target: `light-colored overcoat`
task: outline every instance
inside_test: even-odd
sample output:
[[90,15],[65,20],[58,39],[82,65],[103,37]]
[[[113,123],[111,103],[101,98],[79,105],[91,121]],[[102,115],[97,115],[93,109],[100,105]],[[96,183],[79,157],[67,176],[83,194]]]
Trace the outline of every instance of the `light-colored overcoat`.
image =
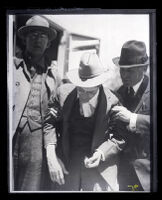
[[[14,63],[12,77],[13,79],[12,90],[9,90],[9,94],[11,95],[12,99],[12,123],[12,134],[14,135],[18,126],[26,104],[28,99],[31,88],[30,80],[26,65],[23,59],[15,58],[14,59]],[[47,68],[47,72],[43,74],[42,82],[41,97],[41,110],[42,120],[46,114],[48,106],[48,101],[51,95],[51,94],[55,92],[57,87],[60,85],[60,80],[58,74],[57,69],[51,65]]]

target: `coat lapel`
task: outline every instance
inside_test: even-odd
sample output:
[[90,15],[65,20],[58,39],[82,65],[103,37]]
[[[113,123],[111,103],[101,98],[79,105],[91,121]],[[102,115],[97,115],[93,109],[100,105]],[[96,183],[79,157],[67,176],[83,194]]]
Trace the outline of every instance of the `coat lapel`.
[[146,89],[141,99],[134,112],[137,113],[138,113],[138,112],[143,105],[145,98],[148,97],[148,93],[150,93],[150,83],[149,81]]
[[[109,89],[102,90],[104,89],[102,87],[101,89],[99,99],[98,107],[96,111],[96,121],[95,125],[94,134],[92,145],[92,152],[100,146],[105,140],[105,134],[108,127],[109,122],[109,118],[108,115],[112,105],[113,107],[114,103],[117,103],[117,98],[116,100],[111,99],[112,94],[110,95]],[[99,165],[98,169],[101,175],[109,185],[112,191],[118,191],[118,186],[116,182],[117,178],[117,163],[116,165],[117,159],[115,155],[111,160],[103,162]]]
[[43,73],[42,78],[42,88],[41,97],[41,101],[42,103],[44,93],[46,90],[46,85],[48,89],[49,87],[49,93],[50,91],[49,98],[51,93],[51,92],[55,90],[56,90],[57,86],[57,84],[55,80],[55,78],[51,71],[51,67],[48,67],[48,68],[46,73]]
[[55,94],[58,86],[58,84],[55,77],[56,74],[52,74],[52,70],[51,67],[48,67],[47,72],[42,74],[42,81],[41,98],[41,106],[42,116],[45,116],[46,115],[45,111],[47,110],[48,102],[52,93],[53,95],[55,91]]
[[69,123],[70,116],[72,109],[72,108],[77,97],[77,92],[76,87],[75,90],[74,88],[70,94],[69,94],[65,100],[63,108],[63,114],[64,112],[63,119],[63,126],[62,139],[62,143],[63,153],[65,156],[66,163],[67,163],[69,156],[69,131],[68,133]]
[[[150,84],[148,80],[147,86],[144,92],[142,92],[142,94],[137,92],[139,97],[137,98],[140,99],[135,108],[133,111],[134,113],[138,113],[138,112],[143,105],[143,103],[145,99],[148,95],[148,94],[150,91]],[[128,99],[125,99],[125,95],[127,90],[127,86],[126,88],[123,84],[123,86],[120,86],[122,87],[118,90],[117,95],[121,103],[124,105],[125,104],[124,102]],[[145,85],[144,81],[142,82],[140,87],[146,87],[143,85]],[[146,80],[148,77],[145,77]]]
[[98,147],[104,140],[104,136],[108,123],[108,117],[107,119],[108,110],[110,109],[110,105],[108,103],[108,99],[110,98],[109,94],[105,95],[103,88],[102,86],[100,89],[100,91],[98,101],[98,103],[97,108],[95,113],[96,117],[95,116],[96,120],[95,123],[93,139],[92,144],[92,145],[91,149],[93,153],[94,149],[98,148]]
[[45,82],[46,82],[48,89],[49,87],[50,92],[54,90],[56,87],[56,83],[54,77],[48,75],[48,72],[47,74],[43,74]]
[[[17,68],[14,72],[13,79],[14,77],[14,81],[13,92],[14,92],[13,99],[13,115],[14,119],[13,128],[13,133],[14,133],[20,120],[21,116],[28,98],[30,90],[30,84],[29,79],[28,81],[23,71],[25,66],[20,66],[20,65],[15,67]],[[20,64],[22,65],[26,65],[25,64],[24,62]]]

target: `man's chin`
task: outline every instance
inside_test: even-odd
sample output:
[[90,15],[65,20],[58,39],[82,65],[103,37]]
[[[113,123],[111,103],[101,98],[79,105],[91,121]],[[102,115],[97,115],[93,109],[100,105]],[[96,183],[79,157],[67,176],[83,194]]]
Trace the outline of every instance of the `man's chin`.
[[127,87],[131,87],[132,85],[131,86],[130,82],[126,81],[122,83],[124,84],[123,85]]

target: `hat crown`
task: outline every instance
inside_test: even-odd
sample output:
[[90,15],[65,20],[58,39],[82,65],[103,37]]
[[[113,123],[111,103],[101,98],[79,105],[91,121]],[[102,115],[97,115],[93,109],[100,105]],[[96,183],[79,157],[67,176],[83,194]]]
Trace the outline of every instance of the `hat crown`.
[[49,28],[49,24],[47,20],[46,20],[42,17],[38,16],[34,16],[32,17],[26,22],[26,26],[40,26]]
[[124,44],[121,51],[121,57],[120,55],[119,65],[133,65],[138,64],[136,65],[143,64],[148,60],[148,57],[146,51],[146,47],[144,43],[144,42],[133,40],[131,41],[129,41]]
[[79,77],[82,79],[88,79],[101,75],[105,70],[101,63],[101,62],[99,58],[96,53],[92,52],[94,53],[87,52],[86,53],[85,52],[81,58],[79,69]]
[[78,68],[68,71],[66,75],[67,75],[68,79],[75,85],[81,87],[87,87],[85,88],[94,87],[102,84],[108,80],[108,69],[104,68],[98,56],[95,52],[86,52],[81,56],[79,70]]
[[41,31],[45,32],[48,36],[49,40],[52,41],[55,37],[56,39],[57,34],[56,30],[50,27],[50,25],[48,21],[49,20],[47,20],[41,16],[37,15],[34,16],[27,20],[26,25],[19,28],[18,30],[18,34],[20,38],[24,39],[25,36],[29,33],[35,31]]

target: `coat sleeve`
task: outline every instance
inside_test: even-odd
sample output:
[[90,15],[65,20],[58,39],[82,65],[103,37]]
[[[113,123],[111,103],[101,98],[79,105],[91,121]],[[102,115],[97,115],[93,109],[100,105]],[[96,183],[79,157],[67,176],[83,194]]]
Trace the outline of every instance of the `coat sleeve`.
[[[108,122],[108,128],[105,135],[106,135],[105,140],[105,141],[97,148],[103,152],[105,160],[112,158],[112,156],[115,156],[124,148],[126,141],[125,142],[125,137],[123,137],[120,131],[120,129],[114,128],[113,112],[112,109],[115,105],[121,105],[118,99],[115,95],[112,95],[111,99],[109,99],[109,103],[111,101],[112,106],[111,106]],[[123,133],[123,130],[122,131]]]
[[130,134],[135,134],[141,137],[146,136],[150,133],[150,117],[149,115],[139,114],[137,115],[136,128],[136,132],[134,133],[130,133],[127,128],[127,125],[120,121],[116,121],[115,124],[111,123],[111,119],[109,123],[108,134],[108,139],[103,143],[102,143],[98,149],[100,149],[104,154],[105,160],[107,160],[111,158],[112,156],[117,154],[124,149],[129,141]]
[[112,158],[112,156],[116,156],[122,149],[125,145],[125,141],[123,139],[121,140],[113,138],[114,139],[109,139],[100,145],[98,149],[102,151],[104,155],[104,160],[107,160]]
[[142,135],[141,136],[145,134],[149,134],[150,130],[150,116],[148,115],[141,114],[137,114],[136,129],[136,134]]
[[57,125],[61,117],[61,109],[58,98],[58,90],[57,93],[53,93],[53,96],[52,94],[48,104],[48,110],[44,120],[43,128],[44,138],[44,143],[45,149],[49,144],[53,144],[56,145],[57,143]]

